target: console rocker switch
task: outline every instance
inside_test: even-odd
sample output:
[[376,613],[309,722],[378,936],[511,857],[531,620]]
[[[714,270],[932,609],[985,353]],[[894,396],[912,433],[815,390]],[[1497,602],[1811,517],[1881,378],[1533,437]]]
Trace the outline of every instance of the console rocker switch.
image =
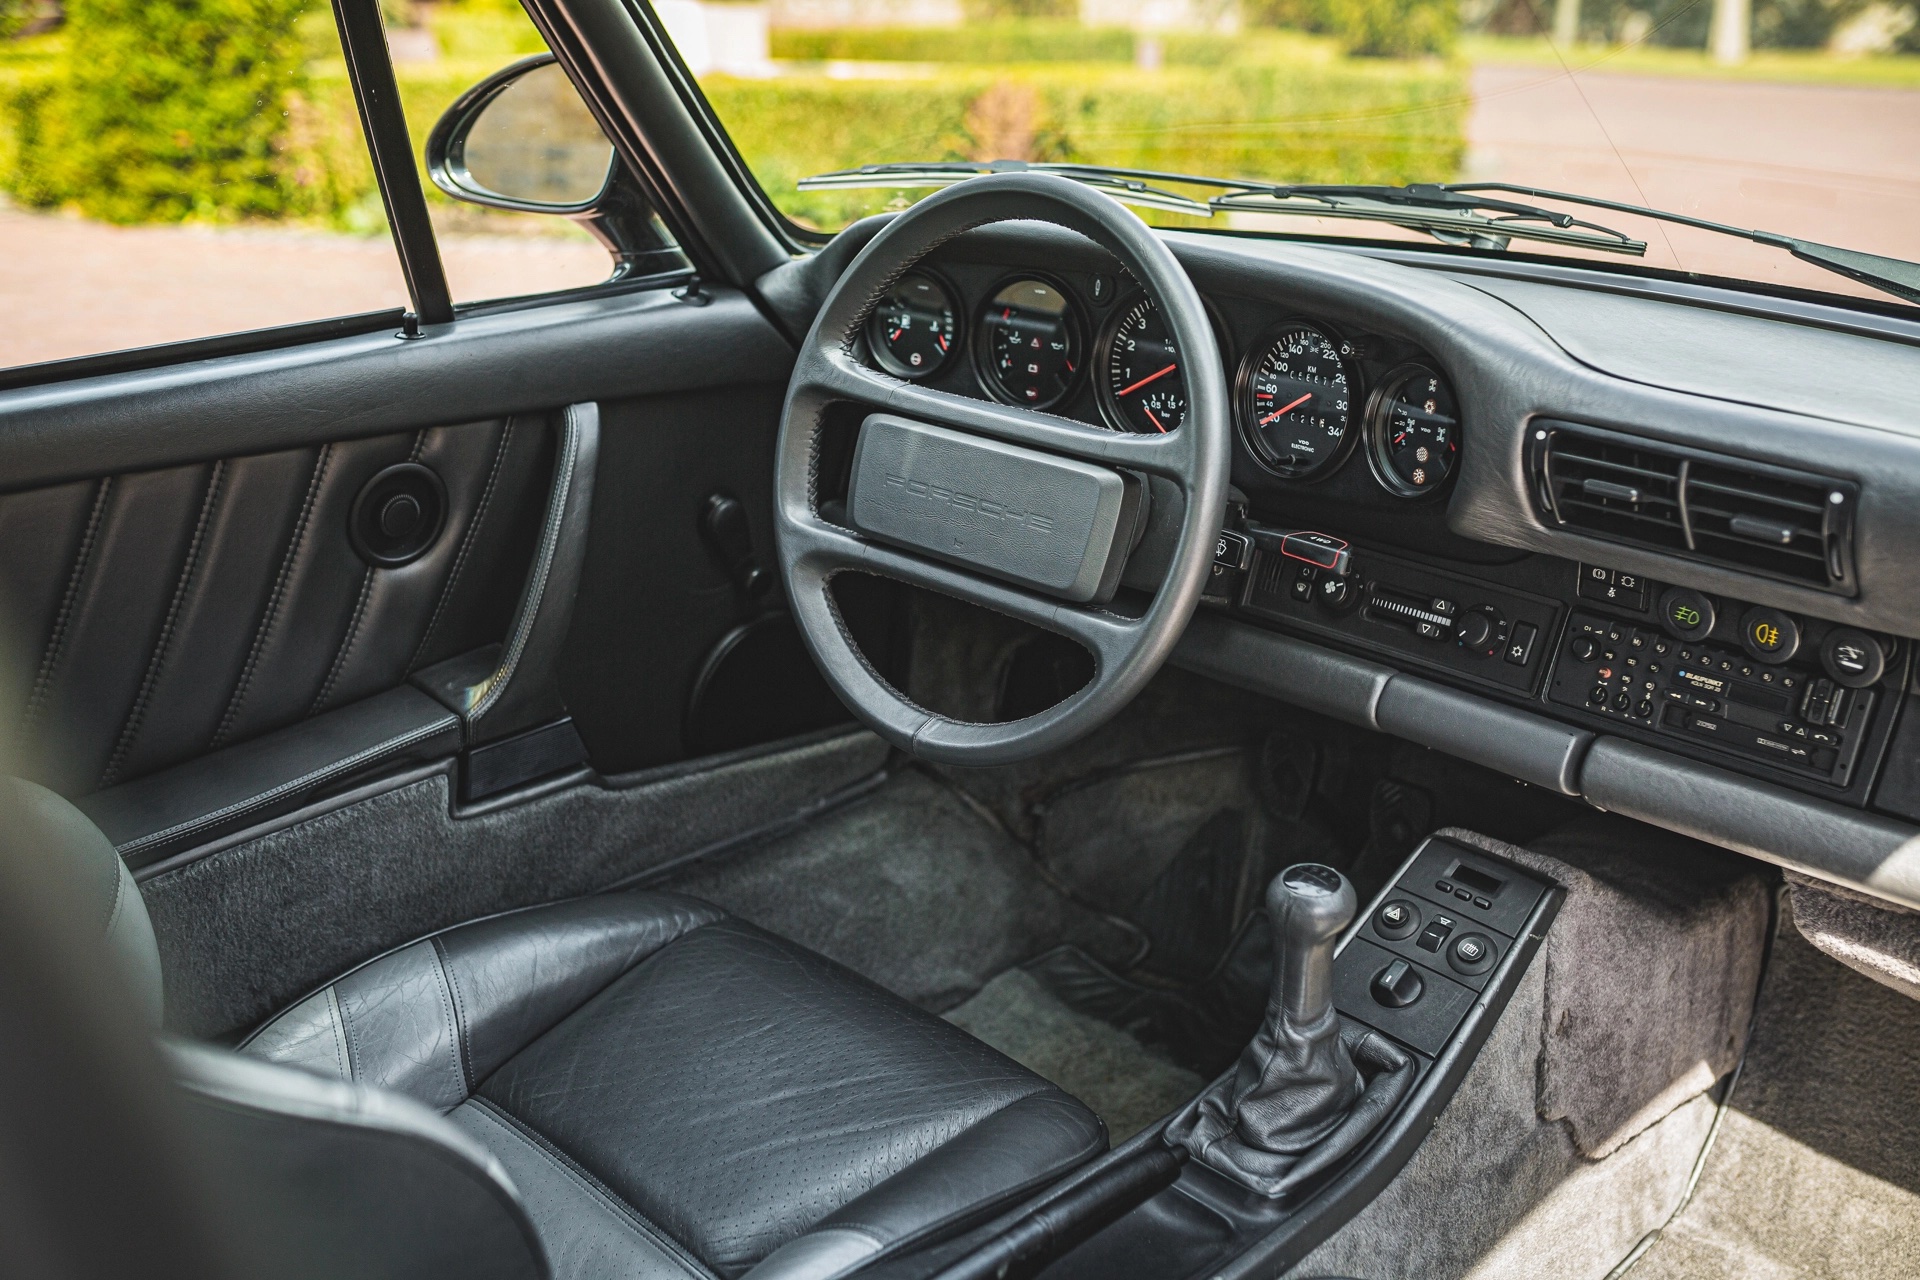
[[1370,986],[1371,997],[1379,1004],[1388,1008],[1406,1008],[1419,1000],[1424,991],[1424,984],[1416,968],[1405,959],[1395,959],[1373,976]]

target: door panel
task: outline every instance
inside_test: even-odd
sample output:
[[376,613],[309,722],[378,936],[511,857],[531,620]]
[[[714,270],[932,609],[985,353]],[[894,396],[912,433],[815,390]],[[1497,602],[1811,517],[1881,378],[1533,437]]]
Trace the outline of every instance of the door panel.
[[[98,479],[0,497],[0,612],[19,671],[4,692],[0,715],[19,748],[24,773],[72,797],[110,787],[396,686],[421,666],[499,639],[515,597],[497,586],[523,576],[544,490],[552,434],[543,416],[439,427]],[[446,524],[421,558],[399,568],[377,568],[359,558],[348,537],[349,511],[362,486],[381,469],[408,460],[429,466],[446,486]]]

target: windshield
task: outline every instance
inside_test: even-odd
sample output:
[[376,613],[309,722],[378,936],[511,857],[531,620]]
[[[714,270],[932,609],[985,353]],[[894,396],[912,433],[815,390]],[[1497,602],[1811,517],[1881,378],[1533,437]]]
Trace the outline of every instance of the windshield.
[[[1498,182],[1577,193],[1906,260],[1920,257],[1920,4],[1833,0],[1528,0],[1034,0],[773,0],[770,4],[660,0],[656,8],[721,123],[777,210],[806,230],[831,233],[862,215],[910,205],[933,185],[819,186],[803,179],[859,166],[955,160],[1065,162],[1279,183],[1380,184]],[[1636,259],[1604,247],[1515,240],[1508,251],[1573,256],[1892,300],[1885,293],[1762,245],[1610,210],[1599,221],[1646,247]],[[1435,242],[1431,232],[1377,221],[1220,208],[1209,217],[1143,206],[1148,222],[1221,231]],[[1593,219],[1594,210],[1528,197],[1543,207]],[[1156,184],[1204,203],[1213,192]]]

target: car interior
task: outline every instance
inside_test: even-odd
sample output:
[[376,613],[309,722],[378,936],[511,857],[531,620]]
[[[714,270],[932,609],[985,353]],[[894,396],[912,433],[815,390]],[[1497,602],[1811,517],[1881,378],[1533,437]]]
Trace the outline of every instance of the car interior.
[[[432,180],[460,198],[575,218],[609,250],[614,277],[592,290],[451,307],[404,135],[383,135],[385,48],[374,5],[336,6],[376,161],[413,295],[405,316],[116,355],[0,386],[0,990],[0,1269],[26,1276],[961,1278],[1812,1277],[1920,1274],[1920,574],[1920,314],[1912,306],[1452,247],[1149,227],[1102,180],[994,164],[830,237],[797,240],[759,192],[645,3],[528,0],[549,48],[463,95],[426,145]],[[613,148],[599,194],[560,207],[491,187],[477,131],[526,78],[566,75]]]

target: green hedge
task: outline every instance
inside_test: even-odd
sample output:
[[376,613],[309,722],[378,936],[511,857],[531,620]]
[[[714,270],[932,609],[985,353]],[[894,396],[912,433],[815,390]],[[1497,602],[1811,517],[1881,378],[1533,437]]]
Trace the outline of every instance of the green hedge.
[[1129,70],[1036,65],[995,71],[975,67],[933,80],[845,80],[795,76],[766,80],[710,78],[702,87],[750,166],[783,212],[805,223],[827,229],[911,199],[916,192],[798,192],[801,176],[883,160],[1000,157],[986,146],[976,106],[990,90],[1027,113],[1028,159],[1055,159],[1282,181],[1402,183],[1451,179],[1463,160],[1467,96],[1463,72],[1449,65],[1345,61],[1309,66],[1231,65],[1211,70],[1168,68],[1146,78]]
[[[1345,58],[1331,39],[1274,31],[1164,38],[1164,69],[1144,74],[1107,44],[1114,33],[1075,28],[1106,61],[948,64],[939,77],[841,81],[812,73],[748,80],[711,76],[702,87],[777,206],[799,220],[826,228],[908,201],[914,193],[862,192],[799,193],[795,183],[808,174],[883,160],[961,157],[1059,159],[1278,180],[1382,182],[1447,179],[1460,168],[1467,95],[1462,68],[1442,62]],[[70,203],[96,216],[120,219],[290,219],[368,234],[384,228],[378,193],[331,28],[310,16],[304,21],[305,61],[277,90],[277,112],[246,111],[247,127],[208,132],[224,149],[150,129],[132,152],[132,175],[100,180],[100,157],[127,154],[125,140],[76,140],[74,111],[62,86],[72,67],[65,36],[0,43],[0,188],[20,203],[47,208]],[[514,57],[540,47],[530,25],[500,7],[513,0],[469,0],[424,11],[446,54],[437,64],[398,66],[402,98],[417,144],[458,93]],[[925,51],[923,40],[977,42],[970,49],[1026,47],[1061,24],[1022,22],[935,32],[828,32],[809,35],[814,50]],[[124,115],[133,86],[90,91]],[[428,199],[445,215],[454,205],[428,183]],[[182,0],[188,4],[246,4],[254,0]],[[485,216],[458,205],[463,226]]]
[[774,29],[769,33],[772,58],[799,61],[919,62],[930,63],[1091,62],[1132,63],[1135,56],[1135,33],[1124,28],[1091,28],[1073,22],[1011,20],[952,28],[894,28]]
[[8,96],[19,121],[13,145],[13,189],[29,204],[71,203],[92,216],[115,222],[178,220],[189,216],[272,217],[301,212],[281,176],[280,146],[292,98],[304,87],[304,45],[298,25],[303,0],[67,0],[64,47],[54,75],[39,77]]

